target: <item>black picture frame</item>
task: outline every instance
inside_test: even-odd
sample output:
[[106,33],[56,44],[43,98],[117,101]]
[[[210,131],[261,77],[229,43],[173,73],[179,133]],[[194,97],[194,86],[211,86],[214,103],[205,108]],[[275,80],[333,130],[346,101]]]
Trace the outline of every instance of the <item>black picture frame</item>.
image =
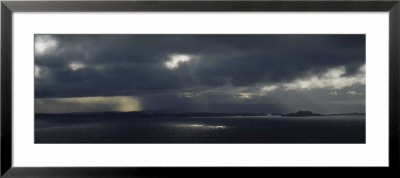
[[[183,173],[190,177],[202,175],[206,176],[223,174],[227,173],[236,175],[252,173],[258,173],[262,175],[279,173],[279,176],[292,174],[294,170],[298,174],[308,174],[316,169],[330,175],[341,175],[344,170],[349,174],[356,175],[363,174],[398,173],[400,157],[399,152],[399,135],[400,131],[399,120],[399,109],[400,90],[399,86],[400,56],[400,4],[399,0],[391,1],[356,1],[348,0],[346,1],[1,1],[1,8],[1,175],[7,177],[121,177],[144,176],[169,176]],[[47,167],[31,168],[13,167],[12,162],[12,40],[12,22],[13,12],[106,12],[108,11],[174,11],[178,12],[191,11],[201,11],[205,12],[220,11],[275,11],[314,12],[324,11],[347,12],[389,12],[389,81],[389,167],[336,167],[332,168],[322,167],[318,168],[304,167],[273,167],[243,168],[221,167],[217,168],[207,167],[198,168],[188,167],[184,168],[148,167],[144,168],[120,167],[91,167],[82,168],[74,167],[52,168]]]

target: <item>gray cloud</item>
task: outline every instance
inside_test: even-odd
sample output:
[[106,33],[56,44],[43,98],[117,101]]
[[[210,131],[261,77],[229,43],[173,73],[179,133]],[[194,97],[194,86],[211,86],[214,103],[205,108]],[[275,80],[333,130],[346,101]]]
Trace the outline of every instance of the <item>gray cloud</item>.
[[[342,89],[358,85],[365,86],[363,82],[356,82],[360,77],[365,76],[360,69],[365,63],[365,35],[36,35],[36,46],[40,46],[35,55],[35,97],[40,98],[56,98],[102,96],[139,96],[144,109],[174,109],[169,106],[186,110],[206,110],[210,108],[223,111],[235,108],[246,108],[250,111],[261,110],[268,107],[272,110],[288,111],[289,95],[299,96],[305,93],[316,93],[323,90],[324,95],[346,101],[346,91],[350,90],[358,93],[362,93],[361,89],[349,89],[340,94]],[[309,91],[285,90],[285,85],[292,84],[292,88],[296,89],[296,82],[306,81],[312,77],[326,81],[326,73],[336,68],[343,69],[337,79],[344,81],[345,78],[354,80],[337,89],[338,95],[328,94],[334,91],[326,82],[319,87],[309,87]],[[261,92],[262,88],[273,86],[271,91]],[[190,56],[189,60],[179,59],[179,56]],[[176,61],[169,64],[177,67],[169,67],[165,64],[169,61]],[[309,98],[319,99],[310,94]],[[310,82],[313,86],[317,84]]]

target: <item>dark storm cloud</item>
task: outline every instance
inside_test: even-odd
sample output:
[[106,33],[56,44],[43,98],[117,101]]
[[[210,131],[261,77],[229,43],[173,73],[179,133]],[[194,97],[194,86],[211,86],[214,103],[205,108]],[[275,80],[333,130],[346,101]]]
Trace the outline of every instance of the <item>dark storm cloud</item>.
[[[108,96],[119,95],[133,95],[144,92],[179,90],[195,87],[219,87],[229,85],[240,87],[287,82],[309,75],[318,75],[333,67],[346,66],[347,75],[352,75],[359,67],[365,63],[365,35],[360,35],[50,35],[57,43],[57,47],[44,54],[35,54],[35,64],[40,68],[47,69],[47,74],[41,77],[36,78],[36,97],[43,97]],[[167,69],[164,64],[171,54],[184,54],[197,56],[197,58],[182,64],[174,70]],[[70,70],[74,62],[83,66],[77,70]]]
[[[117,106],[125,111],[131,109],[183,112],[292,112],[300,109],[326,113],[335,112],[364,112],[365,105],[365,35],[360,35],[35,35],[35,94],[41,112],[59,112],[113,110]],[[110,96],[132,96],[136,99],[125,97],[110,99]],[[81,98],[92,96],[96,98]],[[110,104],[111,100],[117,104]]]

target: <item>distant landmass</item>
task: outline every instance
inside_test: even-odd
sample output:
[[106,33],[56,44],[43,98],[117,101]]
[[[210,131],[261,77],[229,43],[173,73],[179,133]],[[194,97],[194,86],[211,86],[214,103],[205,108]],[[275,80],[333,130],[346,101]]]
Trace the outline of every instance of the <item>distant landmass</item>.
[[365,115],[365,113],[360,113],[356,112],[352,113],[344,113],[328,114],[324,114],[314,113],[310,111],[299,111],[296,113],[283,114],[282,116],[296,117],[300,117],[317,116],[337,116],[354,115]]
[[321,114],[313,113],[310,111],[299,111],[296,113],[291,113],[283,115],[284,116],[297,117],[301,117],[316,116],[324,116]]
[[35,117],[46,118],[50,118],[54,117],[63,118],[94,117],[94,118],[99,117],[115,117],[122,118],[127,117],[125,118],[132,117],[140,117],[144,118],[149,117],[149,118],[153,117],[205,117],[238,116],[268,116],[266,115],[275,116],[301,117],[318,116],[331,116],[354,115],[365,115],[365,113],[360,113],[356,112],[352,113],[325,114],[320,114],[309,111],[299,111],[295,113],[284,114],[278,113],[273,113],[269,114],[263,113],[223,113],[201,112],[187,112],[183,113],[165,112],[157,112],[135,111],[130,112],[88,112],[66,113],[53,113],[55,114],[47,113],[39,113],[35,114]]
[[327,114],[327,115],[331,116],[335,116],[350,115],[365,115],[365,113],[361,113],[355,112],[353,113],[345,113],[331,114]]

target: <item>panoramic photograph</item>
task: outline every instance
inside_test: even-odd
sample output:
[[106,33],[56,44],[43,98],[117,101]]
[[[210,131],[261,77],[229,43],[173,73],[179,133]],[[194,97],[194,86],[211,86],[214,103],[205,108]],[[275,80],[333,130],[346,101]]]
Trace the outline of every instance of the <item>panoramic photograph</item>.
[[34,88],[35,92],[34,137],[36,144],[88,144],[92,143],[127,144],[169,143],[176,144],[260,143],[271,144],[298,143],[303,144],[354,143],[363,144],[366,140],[365,86],[366,56],[365,34],[36,34],[34,44]]

